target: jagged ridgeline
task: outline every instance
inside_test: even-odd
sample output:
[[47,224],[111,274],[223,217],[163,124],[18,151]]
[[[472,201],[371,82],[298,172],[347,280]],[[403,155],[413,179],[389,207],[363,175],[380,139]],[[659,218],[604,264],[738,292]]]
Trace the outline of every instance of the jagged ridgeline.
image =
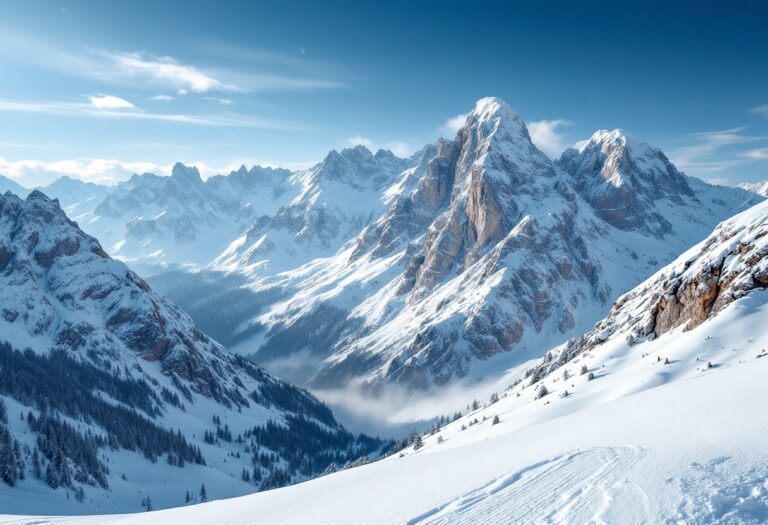
[[[106,509],[131,510],[141,506],[171,506],[206,498],[231,496],[297,482],[346,464],[363,462],[381,452],[386,444],[377,439],[349,434],[336,420],[328,408],[309,393],[285,383],[245,359],[232,354],[201,332],[185,314],[157,293],[122,263],[109,258],[95,239],[83,233],[62,211],[57,202],[35,191],[23,200],[9,193],[0,197],[0,479],[8,486],[37,491],[41,498],[26,498],[30,506],[49,499],[104,502]],[[190,469],[187,488],[169,487],[152,494],[146,484],[125,475],[132,465],[140,465],[157,480],[178,479],[173,470]],[[206,490],[197,492],[200,479]]]

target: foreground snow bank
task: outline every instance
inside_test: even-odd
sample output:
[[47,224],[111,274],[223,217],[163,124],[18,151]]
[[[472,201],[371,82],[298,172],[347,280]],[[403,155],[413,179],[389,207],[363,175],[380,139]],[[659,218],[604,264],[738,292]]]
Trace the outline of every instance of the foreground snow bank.
[[[183,523],[187,525],[207,523],[284,523],[288,524],[533,522],[570,523],[602,522],[609,523],[764,523],[768,518],[768,417],[768,400],[765,395],[768,359],[754,359],[690,379],[677,381],[537,424],[514,429],[487,426],[463,444],[449,447],[451,437],[444,442],[445,448],[427,447],[420,453],[390,459],[290,487],[239,498],[145,514],[54,518],[5,516],[0,523]],[[502,431],[490,438],[491,427]]]

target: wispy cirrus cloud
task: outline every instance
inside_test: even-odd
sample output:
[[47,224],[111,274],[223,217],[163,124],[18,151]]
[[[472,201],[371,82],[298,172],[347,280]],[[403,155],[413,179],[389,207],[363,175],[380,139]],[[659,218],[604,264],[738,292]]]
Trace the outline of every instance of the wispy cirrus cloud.
[[768,148],[760,148],[756,149],[749,150],[743,153],[743,155],[746,158],[754,160],[761,160],[768,159]]
[[171,89],[178,94],[227,92],[234,93],[289,91],[309,91],[317,89],[333,89],[347,87],[347,82],[339,79],[339,68],[319,64],[304,58],[291,57],[254,50],[239,49],[230,52],[228,66],[222,68],[220,59],[215,61],[215,66],[190,63],[177,57],[152,53],[146,50],[111,50],[88,48],[63,48],[55,47],[44,41],[5,32],[0,35],[0,56],[7,60],[18,61],[70,75],[141,89],[151,86]]
[[768,136],[757,136],[746,133],[747,127],[738,127],[722,130],[694,133],[688,135],[681,140],[690,144],[674,149],[669,152],[670,159],[681,169],[690,173],[705,176],[714,172],[719,172],[733,168],[749,160],[757,160],[757,157],[751,156],[745,151],[734,151],[735,146],[767,140]]
[[185,64],[170,56],[156,56],[143,52],[111,52],[101,51],[97,53],[106,60],[105,66],[97,74],[116,80],[123,78],[133,78],[180,90],[185,90],[197,93],[206,93],[212,91],[243,91],[243,88],[224,82],[199,68]]
[[145,120],[208,126],[218,126],[241,127],[288,130],[305,130],[309,127],[302,123],[273,119],[253,117],[234,113],[223,113],[211,115],[181,114],[148,112],[135,107],[123,105],[119,100],[129,104],[131,103],[118,98],[106,100],[96,97],[96,103],[92,100],[88,103],[66,102],[0,100],[0,112],[21,112],[63,116]]
[[758,106],[750,108],[749,112],[768,118],[768,104],[763,104]]
[[551,158],[557,158],[567,147],[564,136],[560,131],[561,128],[572,123],[565,119],[555,119],[553,120],[544,120],[528,123],[527,126],[531,140],[538,148]]

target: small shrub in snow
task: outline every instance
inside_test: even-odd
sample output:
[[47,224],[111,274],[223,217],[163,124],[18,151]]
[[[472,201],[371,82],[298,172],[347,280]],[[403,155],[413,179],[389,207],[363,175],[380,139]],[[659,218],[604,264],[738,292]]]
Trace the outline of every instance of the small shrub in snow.
[[500,419],[499,419],[498,415],[495,415],[492,421],[492,425],[496,425],[496,424],[500,423]]
[[549,394],[549,392],[545,385],[541,385],[537,390],[535,395],[535,399],[540,399],[544,397]]
[[582,365],[582,366],[580,370],[580,375],[584,375],[588,373],[588,368],[586,364]]

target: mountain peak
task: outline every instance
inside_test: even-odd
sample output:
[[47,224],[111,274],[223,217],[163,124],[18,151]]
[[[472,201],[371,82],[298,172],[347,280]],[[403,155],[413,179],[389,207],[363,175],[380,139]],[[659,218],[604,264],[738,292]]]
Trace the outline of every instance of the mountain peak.
[[477,101],[472,111],[468,114],[464,125],[458,133],[467,136],[474,136],[483,143],[490,144],[491,142],[514,143],[518,145],[515,149],[522,148],[529,151],[522,156],[528,156],[535,148],[532,143],[526,125],[518,113],[509,105],[501,99],[494,97],[486,97]]
[[501,116],[519,117],[509,104],[502,100],[496,97],[485,97],[478,100],[470,114],[475,116],[482,120],[486,120]]
[[180,162],[177,162],[172,169],[172,177],[185,180],[192,182],[202,182],[199,172],[197,168],[193,166],[187,166]]
[[619,229],[630,230],[643,230],[662,237],[668,233],[672,227],[661,209],[656,209],[657,200],[664,199],[676,204],[682,204],[684,198],[692,198],[694,194],[686,179],[667,158],[662,151],[620,129],[596,131],[588,140],[581,141],[565,151],[557,163],[564,171],[572,176],[577,190],[590,203],[601,218]]
[[47,203],[59,202],[54,199],[50,199],[48,196],[38,189],[33,189],[26,198],[26,202],[43,202]]
[[617,147],[623,149],[629,148],[637,153],[646,153],[658,150],[624,130],[618,128],[611,130],[597,130],[589,139],[577,142],[573,148],[582,153],[589,148],[597,146],[604,150],[612,150]]

